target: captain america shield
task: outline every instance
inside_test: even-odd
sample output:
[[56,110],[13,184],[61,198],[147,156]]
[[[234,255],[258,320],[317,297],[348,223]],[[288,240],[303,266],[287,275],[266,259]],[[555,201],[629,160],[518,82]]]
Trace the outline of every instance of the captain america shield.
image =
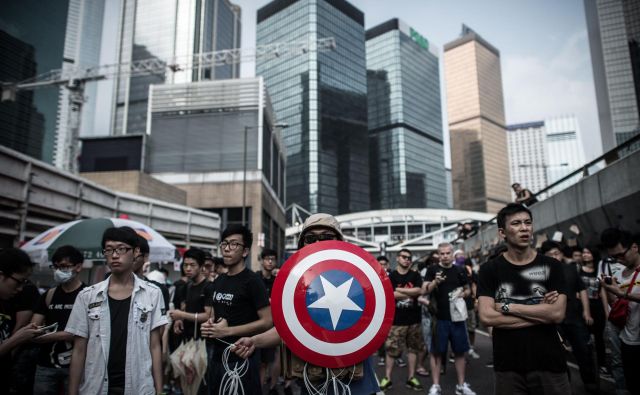
[[342,241],[323,241],[306,246],[288,259],[276,276],[271,295],[273,321],[280,336],[294,354],[312,364],[329,368],[347,367],[362,361],[377,351],[384,342],[392,325],[395,311],[395,304],[392,286],[386,272],[371,255],[359,247]]

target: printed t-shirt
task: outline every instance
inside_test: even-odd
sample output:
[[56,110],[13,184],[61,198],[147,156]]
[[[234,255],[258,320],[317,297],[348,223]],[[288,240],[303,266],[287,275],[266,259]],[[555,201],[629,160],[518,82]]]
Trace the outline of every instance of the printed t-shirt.
[[[640,303],[630,302],[629,305],[629,311],[626,324],[622,331],[620,333],[620,340],[626,344],[634,346],[640,345]],[[633,279],[634,271],[630,270],[618,271],[614,276],[619,285],[622,292],[626,293]],[[630,293],[636,295],[640,295],[640,273],[636,278],[635,283]]]
[[437,309],[436,318],[439,320],[451,321],[450,304],[450,294],[455,290],[468,284],[466,272],[464,268],[456,265],[446,268],[438,264],[429,267],[426,276],[426,281],[430,282],[434,281],[437,273],[442,271],[442,275],[446,278],[431,292],[434,293],[437,304]]
[[[417,297],[399,300],[396,300],[396,307],[393,325],[396,326],[406,326],[416,324],[421,322],[421,311],[420,306],[417,301]],[[404,274],[400,274],[396,269],[389,274],[389,278],[392,284],[392,289],[403,288],[421,288],[423,281],[418,272],[411,270]]]
[[[498,303],[505,303],[531,305],[542,303],[545,292],[556,291],[561,294],[567,294],[562,266],[557,260],[537,254],[533,261],[524,265],[515,265],[506,260],[502,255],[481,266],[479,274],[478,295],[492,298]],[[540,324],[516,329],[493,328],[494,371],[511,371],[522,373],[537,371],[545,371],[562,373],[567,371],[565,354],[560,342],[555,324]]]

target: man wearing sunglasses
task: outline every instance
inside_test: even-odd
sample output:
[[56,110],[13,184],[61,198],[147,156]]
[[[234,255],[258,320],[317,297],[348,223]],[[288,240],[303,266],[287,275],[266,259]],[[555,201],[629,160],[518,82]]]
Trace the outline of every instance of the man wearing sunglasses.
[[106,280],[83,289],[78,295],[65,330],[75,336],[69,374],[69,394],[140,394],[161,393],[163,388],[161,335],[167,322],[162,294],[158,287],[134,275],[135,261],[140,252],[138,235],[131,227],[107,228],[102,237],[103,254],[112,273]]

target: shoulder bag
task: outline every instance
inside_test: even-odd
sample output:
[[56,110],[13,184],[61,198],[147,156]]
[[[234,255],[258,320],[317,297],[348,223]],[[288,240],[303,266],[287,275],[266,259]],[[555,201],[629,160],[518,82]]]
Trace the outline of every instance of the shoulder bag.
[[619,298],[612,304],[608,320],[614,324],[618,328],[622,329],[626,324],[629,313],[629,300],[626,298],[630,293],[634,285],[640,269],[636,269],[629,286],[625,294],[625,298]]

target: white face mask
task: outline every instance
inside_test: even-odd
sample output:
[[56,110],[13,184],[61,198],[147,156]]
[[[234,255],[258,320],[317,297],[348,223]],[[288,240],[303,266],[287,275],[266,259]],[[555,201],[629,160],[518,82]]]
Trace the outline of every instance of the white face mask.
[[54,270],[54,281],[59,284],[63,284],[68,282],[72,280],[73,279],[75,274],[72,270],[66,271],[58,269]]

